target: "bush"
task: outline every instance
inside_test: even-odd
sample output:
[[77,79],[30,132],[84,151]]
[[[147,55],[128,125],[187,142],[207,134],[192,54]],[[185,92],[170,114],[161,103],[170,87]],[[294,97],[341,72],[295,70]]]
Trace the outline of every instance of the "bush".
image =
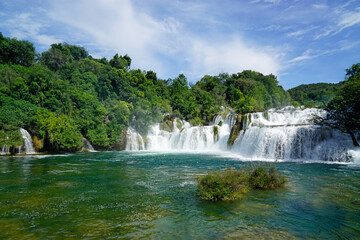
[[259,189],[274,189],[282,187],[286,182],[286,180],[285,176],[280,173],[277,172],[274,166],[269,167],[268,165],[265,167],[259,166],[253,169],[250,175],[249,179],[249,183],[252,188]]
[[244,193],[248,192],[249,188],[248,179],[248,175],[244,171],[231,169],[228,169],[224,171],[218,171],[214,173],[209,173],[205,175],[198,178],[198,188],[200,195],[203,200],[217,201],[222,200],[236,200],[240,198]]
[[264,167],[260,166],[247,168],[242,170],[228,169],[223,171],[219,171],[202,176],[198,178],[198,191],[201,199],[212,201],[224,201],[228,200],[232,201],[240,199],[247,192],[252,189],[274,189],[283,187],[286,182],[285,176],[277,172],[274,166],[271,167],[267,165]]

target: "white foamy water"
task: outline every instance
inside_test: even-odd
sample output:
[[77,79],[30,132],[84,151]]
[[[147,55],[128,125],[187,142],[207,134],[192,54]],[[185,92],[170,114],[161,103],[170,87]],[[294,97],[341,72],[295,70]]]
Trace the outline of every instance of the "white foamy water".
[[142,137],[139,133],[136,132],[136,130],[130,127],[127,129],[127,133],[126,146],[125,150],[145,150],[145,146],[144,141]]
[[28,154],[32,154],[36,153],[33,145],[32,138],[28,131],[22,128],[20,128],[20,131],[22,135],[22,137],[24,140],[24,145],[23,145],[25,153]]
[[82,152],[85,148],[86,149],[91,152],[96,152],[96,151],[89,141],[85,138],[83,138],[83,146],[81,150]]
[[350,136],[333,129],[313,125],[311,119],[315,116],[323,116],[325,111],[313,108],[302,110],[298,108],[288,107],[279,110],[271,109],[264,113],[262,112],[247,114],[243,116],[242,130],[232,146],[227,146],[227,142],[229,138],[231,130],[235,123],[235,114],[230,114],[224,119],[220,116],[215,117],[210,126],[192,126],[187,122],[176,118],[173,122],[173,129],[171,132],[160,130],[160,123],[152,126],[147,136],[147,141],[146,149],[135,130],[130,130],[132,148],[126,148],[130,150],[171,151],[227,152],[245,159],[256,160],[279,160],[304,161],[353,162],[360,162],[360,151],[353,146]]
[[[229,124],[225,121],[221,126],[216,125],[206,126],[191,126],[188,122],[177,119],[173,120],[173,131],[171,132],[160,130],[160,125],[158,124],[152,126],[147,136],[148,142],[147,149],[153,151],[185,150],[186,151],[192,150],[201,151],[209,151],[226,150],[226,146],[227,140],[230,134],[231,129]],[[179,130],[178,126],[177,121],[181,121],[181,127]]]

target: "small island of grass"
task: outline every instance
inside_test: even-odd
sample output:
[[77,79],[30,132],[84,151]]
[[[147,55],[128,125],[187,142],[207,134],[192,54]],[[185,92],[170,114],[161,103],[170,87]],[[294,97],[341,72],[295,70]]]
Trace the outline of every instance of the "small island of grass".
[[202,176],[198,178],[198,191],[201,199],[212,201],[232,201],[240,199],[243,195],[252,189],[275,189],[283,187],[287,181],[285,176],[277,171],[275,167],[267,165],[263,166],[258,166],[239,170],[235,169],[227,169],[223,171],[219,171]]

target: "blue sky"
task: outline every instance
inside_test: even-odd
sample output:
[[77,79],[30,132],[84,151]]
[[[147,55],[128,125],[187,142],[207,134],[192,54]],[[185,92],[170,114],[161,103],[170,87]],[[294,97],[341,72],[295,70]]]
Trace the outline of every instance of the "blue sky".
[[128,54],[132,59],[132,69],[154,70],[161,79],[173,78],[183,72],[190,82],[199,81],[204,74],[216,75],[223,72],[234,73],[249,69],[268,74],[272,73],[278,76],[279,83],[286,89],[303,84],[319,82],[338,82],[344,79],[345,69],[360,61],[360,0],[321,0],[317,1],[303,0],[252,0],[248,1],[238,0],[116,0],[0,0],[0,31],[5,36],[29,40],[35,44],[37,52],[44,52],[53,43],[64,42],[84,46],[92,56],[110,59],[117,53],[121,55]]

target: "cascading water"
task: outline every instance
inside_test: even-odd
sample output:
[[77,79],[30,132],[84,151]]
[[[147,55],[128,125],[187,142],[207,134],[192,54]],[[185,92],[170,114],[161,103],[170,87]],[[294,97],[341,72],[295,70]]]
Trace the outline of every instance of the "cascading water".
[[[242,125],[242,129],[232,146],[228,146],[228,141],[232,127],[236,124],[235,114],[230,114],[224,119],[220,116],[216,117],[210,126],[191,126],[188,122],[177,119],[173,119],[173,126],[171,131],[160,130],[160,123],[152,126],[147,136],[147,150],[162,151],[177,150],[194,151],[229,151],[244,159],[261,160],[269,159],[274,160],[328,161],[345,162],[354,162],[359,161],[360,151],[353,147],[351,139],[348,135],[329,128],[312,125],[311,120],[314,116],[322,116],[326,112],[319,109],[310,108],[303,110],[291,107],[287,107],[279,110],[271,109],[266,112],[247,114],[243,116]],[[143,144],[138,145],[140,136],[132,129],[128,129],[128,139],[131,139],[130,146],[128,141],[126,150],[135,150],[144,149]]]
[[[175,150],[185,150],[208,151],[210,148],[212,151],[217,150],[226,150],[226,143],[230,133],[231,127],[230,125],[231,121],[231,117],[230,116],[224,120],[222,126],[217,125],[207,126],[196,126],[192,127],[188,122],[177,119],[174,119],[173,124],[173,128],[172,132],[161,130],[159,124],[152,126],[147,136],[148,142],[147,149],[159,151],[160,150],[164,151]],[[222,119],[218,119],[218,123],[223,120]],[[178,124],[182,127],[179,129]]]
[[6,155],[10,153],[10,151],[9,147],[5,144],[6,145],[3,145],[1,150],[0,155]]
[[136,132],[136,130],[130,127],[127,130],[126,145],[125,150],[145,150],[145,146],[144,141],[142,137],[139,133]]
[[86,149],[91,152],[96,152],[96,151],[89,141],[85,138],[83,138],[83,146],[81,150],[82,151],[84,151]]
[[245,158],[254,159],[264,159],[295,160],[299,159],[304,160],[317,160],[342,162],[353,161],[353,157],[348,150],[352,148],[352,142],[348,135],[332,129],[328,128],[311,125],[310,120],[315,116],[322,116],[325,112],[318,109],[308,109],[302,110],[288,107],[280,110],[276,110],[272,109],[265,113],[257,113],[247,114],[243,123],[243,129],[230,150]]
[[20,131],[24,140],[23,148],[25,153],[28,154],[32,154],[36,153],[34,148],[31,136],[29,133],[29,132],[22,128],[20,128]]

